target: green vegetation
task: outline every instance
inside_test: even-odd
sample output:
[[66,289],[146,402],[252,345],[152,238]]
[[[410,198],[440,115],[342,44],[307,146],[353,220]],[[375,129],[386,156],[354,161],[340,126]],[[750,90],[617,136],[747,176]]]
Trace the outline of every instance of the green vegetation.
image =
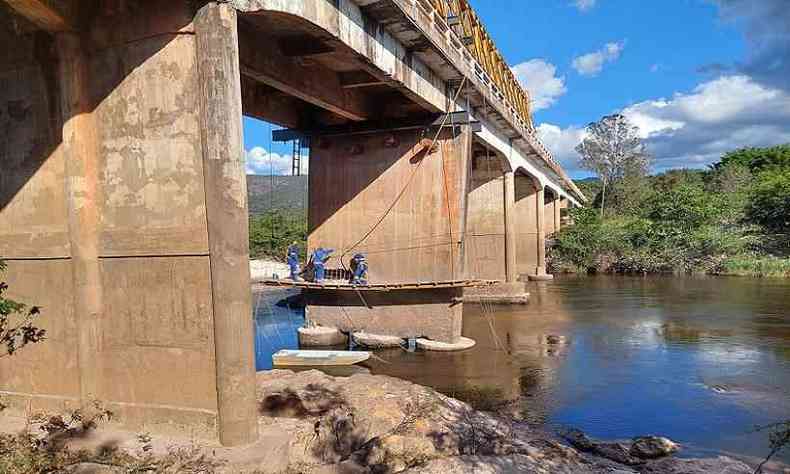
[[[700,273],[759,276],[790,276],[790,148],[789,144],[768,148],[749,148],[730,152],[707,170],[673,170],[658,175],[624,174],[609,183],[605,208],[602,207],[600,192],[588,195],[592,202],[591,207],[570,210],[575,224],[559,232],[550,251],[549,259],[554,271],[634,273]],[[587,191],[599,190],[594,181],[585,180],[582,184]]]
[[[39,315],[39,307],[29,307],[24,304],[5,297],[8,286],[5,282],[0,281],[0,358],[12,355],[18,350],[29,344],[39,343],[45,336],[45,330],[38,328],[33,324]],[[0,259],[0,273],[5,270],[6,264]],[[0,402],[0,410],[4,406]]]
[[300,247],[300,253],[303,257],[306,251],[307,231],[307,212],[303,209],[276,209],[257,215],[250,216],[249,226],[249,241],[251,258],[260,258],[265,257],[284,261],[287,247],[296,240]]

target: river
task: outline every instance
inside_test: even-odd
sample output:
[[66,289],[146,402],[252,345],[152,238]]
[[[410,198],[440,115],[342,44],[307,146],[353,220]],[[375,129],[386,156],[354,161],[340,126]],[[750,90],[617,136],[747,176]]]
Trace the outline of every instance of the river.
[[[578,428],[595,437],[614,441],[644,434],[661,434],[684,444],[683,456],[705,456],[726,453],[744,458],[758,458],[767,454],[767,433],[753,431],[755,426],[790,418],[790,282],[778,279],[598,276],[594,277],[561,277],[552,282],[529,283],[530,303],[525,306],[485,306],[467,303],[464,310],[464,335],[477,340],[476,348],[458,353],[409,352],[401,349],[380,351],[366,364],[373,373],[392,375],[428,385],[450,395],[478,400],[509,400],[508,409],[527,422],[549,429]],[[297,346],[295,328],[303,322],[302,313],[274,304],[288,293],[256,292],[256,360],[259,371],[271,367],[271,352]],[[790,462],[789,454],[781,459]]]

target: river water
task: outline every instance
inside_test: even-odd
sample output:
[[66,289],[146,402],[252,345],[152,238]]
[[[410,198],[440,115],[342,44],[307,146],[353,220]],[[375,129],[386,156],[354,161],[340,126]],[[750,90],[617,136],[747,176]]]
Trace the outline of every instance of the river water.
[[[380,351],[366,365],[374,373],[392,375],[420,383],[461,398],[507,400],[513,414],[533,424],[553,430],[574,426],[597,438],[611,440],[658,433],[685,444],[684,455],[703,456],[726,453],[744,458],[758,458],[767,454],[767,433],[753,431],[755,426],[790,418],[790,281],[778,279],[598,276],[594,277],[561,277],[552,282],[529,283],[530,303],[525,306],[485,306],[467,303],[464,310],[464,335],[478,341],[474,349],[457,353],[411,352],[400,349]],[[288,293],[256,293],[256,359],[259,371],[271,367],[271,353],[281,348],[297,348],[295,330],[303,321],[302,313],[274,304]]]

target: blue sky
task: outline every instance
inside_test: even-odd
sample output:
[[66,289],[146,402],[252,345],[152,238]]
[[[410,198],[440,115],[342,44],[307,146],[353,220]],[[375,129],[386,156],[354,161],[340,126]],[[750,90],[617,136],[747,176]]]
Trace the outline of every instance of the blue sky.
[[[534,120],[541,138],[574,178],[589,175],[578,167],[574,146],[584,137],[584,125],[612,112],[623,112],[640,130],[654,159],[654,171],[680,167],[702,167],[717,160],[724,151],[743,146],[762,146],[790,142],[790,0],[470,0],[495,42],[533,99]],[[248,151],[260,146],[255,157],[248,152],[248,161],[257,162],[260,173],[266,163],[281,163],[284,171],[290,149],[275,146],[273,160],[268,162],[268,128],[245,120],[245,144]]]

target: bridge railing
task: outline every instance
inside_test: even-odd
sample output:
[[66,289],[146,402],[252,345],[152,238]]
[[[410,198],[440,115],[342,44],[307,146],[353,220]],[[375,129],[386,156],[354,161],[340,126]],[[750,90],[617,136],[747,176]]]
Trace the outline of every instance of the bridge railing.
[[427,3],[443,16],[449,27],[457,27],[456,31],[462,39],[466,47],[491,79],[495,86],[499,89],[521,118],[531,130],[532,124],[529,94],[521,86],[510,68],[495,45],[479,18],[466,0],[418,0],[418,3]]

